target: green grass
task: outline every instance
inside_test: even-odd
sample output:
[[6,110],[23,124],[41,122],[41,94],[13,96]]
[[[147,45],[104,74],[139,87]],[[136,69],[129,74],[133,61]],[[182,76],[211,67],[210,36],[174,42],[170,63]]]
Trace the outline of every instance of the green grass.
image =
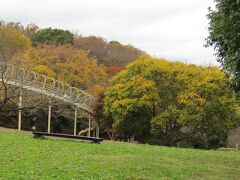
[[210,151],[163,147],[159,146],[143,145],[107,141],[102,144],[92,144],[84,142],[73,141],[58,139],[34,139],[29,133],[4,132],[0,129],[0,180],[9,179],[71,179],[195,179],[240,179],[240,152]]

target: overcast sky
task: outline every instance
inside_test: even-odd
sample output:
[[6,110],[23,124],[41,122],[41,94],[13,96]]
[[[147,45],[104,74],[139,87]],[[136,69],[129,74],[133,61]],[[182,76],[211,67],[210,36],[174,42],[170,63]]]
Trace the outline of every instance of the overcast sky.
[[218,65],[215,58],[213,49],[209,48],[204,48],[205,39],[208,35],[207,27],[208,23],[206,16],[208,7],[214,5],[213,0],[122,0],[0,0],[0,20],[20,22],[24,24],[35,23],[41,28],[52,27],[67,29],[83,35],[92,35],[101,36],[108,40],[116,40],[124,44],[131,44],[155,57],[163,57],[172,60],[180,60],[185,62],[204,65],[213,64]]

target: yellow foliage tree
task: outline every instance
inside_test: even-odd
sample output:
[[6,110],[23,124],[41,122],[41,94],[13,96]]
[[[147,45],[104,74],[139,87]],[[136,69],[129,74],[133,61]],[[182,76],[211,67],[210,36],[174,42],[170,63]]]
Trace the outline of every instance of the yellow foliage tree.
[[[218,68],[214,67],[202,67],[194,65],[190,65],[179,62],[171,62],[161,59],[155,59],[148,56],[141,56],[137,61],[131,64],[112,79],[111,85],[106,91],[104,101],[104,111],[106,116],[110,118],[113,130],[122,135],[126,134],[130,135],[134,134],[143,139],[147,136],[146,130],[151,128],[145,125],[151,124],[152,137],[160,143],[167,145],[175,145],[180,142],[183,143],[192,141],[194,146],[194,139],[204,134],[205,138],[208,143],[217,142],[210,147],[215,147],[224,145],[228,130],[239,124],[239,118],[236,113],[237,103],[234,92],[230,87],[231,79]],[[152,91],[148,91],[147,83],[151,84]],[[150,96],[152,92],[152,97],[160,97],[147,100]],[[149,103],[150,112],[146,107]],[[137,79],[133,80],[134,77],[142,77]],[[142,93],[138,92],[140,87]],[[153,92],[157,92],[156,96]],[[144,126],[142,123],[144,118]],[[138,133],[142,131],[142,135]]]
[[12,24],[7,24],[0,27],[0,54],[1,52],[0,60],[4,59],[3,58],[2,56],[5,56],[5,59],[9,62],[11,61],[9,60],[20,58],[22,54],[27,49],[31,47],[31,41],[27,37],[22,34],[21,33],[17,27]]
[[75,49],[69,46],[53,46],[45,45],[43,46],[29,49],[23,56],[24,66],[35,71],[57,79],[73,86],[80,87],[84,89],[91,89],[94,85],[104,83],[106,77],[105,68],[101,65],[98,64],[97,60],[93,58],[89,58],[88,53],[85,51]]

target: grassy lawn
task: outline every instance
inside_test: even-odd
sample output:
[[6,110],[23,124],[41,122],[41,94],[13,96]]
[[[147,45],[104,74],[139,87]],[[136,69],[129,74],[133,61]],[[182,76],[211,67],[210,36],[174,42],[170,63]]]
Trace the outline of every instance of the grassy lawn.
[[24,133],[10,132],[0,128],[0,180],[11,179],[86,179],[240,179],[240,152],[207,151],[178,148],[172,148],[157,146],[132,144],[106,141],[102,144],[92,144],[84,142],[56,139],[34,139],[30,133]]

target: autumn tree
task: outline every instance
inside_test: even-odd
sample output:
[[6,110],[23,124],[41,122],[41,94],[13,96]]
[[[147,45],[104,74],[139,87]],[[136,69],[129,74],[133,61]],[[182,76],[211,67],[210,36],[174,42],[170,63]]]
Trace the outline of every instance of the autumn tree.
[[23,35],[19,29],[13,24],[9,23],[2,26],[0,26],[0,51],[1,53],[0,60],[3,61],[3,55],[8,62],[12,59],[15,58],[20,58],[21,56],[24,52],[27,49],[31,46],[31,42],[27,37]]
[[106,55],[104,59],[104,64],[107,66],[120,66],[124,67],[130,63],[136,60],[139,56],[143,54],[143,52],[136,48],[130,45],[123,45],[120,43],[116,41],[110,41],[107,47],[107,51]]
[[76,36],[74,42],[74,47],[80,49],[84,50],[89,51],[89,55],[98,59],[99,63],[103,64],[104,58],[106,56],[107,48],[107,41],[100,37],[92,36],[86,36],[88,37],[80,36]]
[[35,48],[34,47],[30,49],[25,53],[23,58],[24,62],[24,66],[37,72],[54,78],[69,84],[73,86],[78,87],[85,89],[88,89],[98,84],[105,82],[106,75],[105,70],[103,66],[98,64],[97,60],[94,58],[89,58],[88,52],[76,49],[69,46],[54,46],[46,45],[41,47]]
[[105,113],[107,117],[113,120],[113,124],[112,125],[114,130],[121,135],[123,135],[125,139],[130,139],[134,140],[134,136],[145,136],[149,134],[150,124],[150,120],[153,116],[154,107],[158,101],[159,95],[158,97],[157,89],[154,82],[148,80],[139,75],[129,76],[126,71],[123,71],[117,75],[113,79],[111,83],[112,86],[108,88],[105,94]]
[[[217,68],[211,67],[200,67],[193,65],[188,65],[178,62],[169,62],[165,60],[151,58],[147,56],[142,56],[136,62],[131,64],[114,78],[110,88],[105,92],[105,112],[107,116],[111,116],[113,123],[113,127],[118,133],[123,134],[125,128],[129,128],[129,132],[134,130],[131,124],[137,124],[142,128],[141,118],[151,124],[152,138],[153,142],[168,145],[175,145],[179,143],[186,143],[194,146],[194,138],[199,137],[206,137],[201,143],[205,141],[209,144],[213,137],[218,141],[216,146],[221,145],[223,139],[220,141],[222,136],[227,134],[228,130],[238,124],[238,118],[236,114],[237,103],[235,99],[235,94],[230,88],[230,78],[226,76],[223,72]],[[150,97],[156,97],[142,104],[149,105],[150,111],[148,108],[138,109],[143,99]],[[155,90],[150,92],[144,86],[149,83]],[[131,101],[128,105],[128,97],[133,97],[135,101]],[[140,79],[134,79],[140,83],[135,82],[133,83],[131,78],[140,77]],[[117,126],[121,121],[126,123],[121,126]],[[143,86],[142,94],[137,91]],[[117,106],[116,102],[125,102]],[[152,92],[158,92],[153,96],[151,96]],[[140,111],[133,111],[137,109]]]
[[39,28],[36,24],[30,23],[32,24],[29,24],[25,27],[23,29],[23,34],[27,37],[31,39],[35,33],[39,30]]
[[73,44],[74,40],[74,36],[70,31],[66,30],[59,29],[45,28],[47,29],[42,29],[38,30],[35,34],[33,34],[31,38],[32,42],[33,45],[35,46],[39,44],[41,44],[56,45],[54,46],[60,45]]
[[130,45],[124,45],[117,41],[112,41],[108,42],[102,38],[101,37],[91,36],[84,37],[82,36],[76,36],[75,38],[74,47],[84,50],[85,50],[89,51],[89,55],[96,57],[99,61],[99,63],[106,65],[104,66],[113,67],[119,67],[123,68],[124,67],[135,60],[141,55],[144,53],[140,50]]
[[[33,91],[28,91],[19,87],[18,83],[14,84],[8,82],[10,81],[14,82],[16,79],[20,81],[23,75],[22,71],[20,72],[15,69],[8,69],[11,68],[8,64],[14,65],[17,69],[20,65],[21,59],[23,54],[31,47],[31,43],[30,39],[25,36],[21,30],[19,26],[13,23],[8,23],[1,26],[0,29],[0,115],[1,123],[0,121],[1,126],[5,125],[8,127],[16,128],[17,125],[16,118],[19,109],[25,115],[32,111],[41,104],[45,103],[44,99],[40,95],[36,96]],[[19,96],[21,95],[23,99],[21,107],[19,105]]]
[[7,23],[10,25],[14,27],[16,27],[14,28],[18,30],[18,32],[19,32],[23,35],[30,39],[31,39],[34,34],[36,33],[39,28],[36,24],[32,23],[27,25],[27,26],[22,25],[20,22],[9,22],[11,23]]
[[105,72],[106,70],[106,72],[109,76],[110,77],[111,77],[122,71],[124,68],[125,67],[119,66],[109,66],[111,67],[106,67]]
[[17,28],[13,25],[8,23],[2,26],[0,26],[0,111],[2,112],[5,107],[10,104],[14,106],[15,105],[13,99],[17,97],[19,93],[16,88],[9,88],[6,78],[5,79],[7,68],[7,64],[12,63],[16,63],[16,60],[19,60],[26,49],[30,48],[31,44],[30,40],[26,37],[22,35],[18,28]]

